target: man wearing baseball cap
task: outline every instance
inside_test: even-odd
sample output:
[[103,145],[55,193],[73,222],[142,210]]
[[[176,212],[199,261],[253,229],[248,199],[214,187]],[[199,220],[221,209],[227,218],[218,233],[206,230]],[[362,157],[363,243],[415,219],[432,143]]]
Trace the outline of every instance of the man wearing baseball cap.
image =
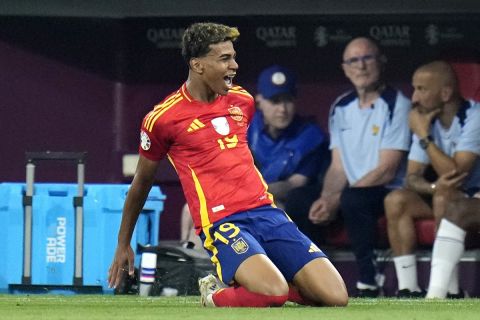
[[256,101],[257,105],[257,111],[248,131],[249,145],[254,157],[257,166],[267,183],[269,192],[273,194],[275,202],[281,208],[286,200],[287,194],[291,189],[305,185],[314,180],[319,172],[323,158],[328,157],[328,153],[322,152],[322,146],[326,146],[326,136],[318,126],[313,123],[309,123],[296,114],[295,100],[296,96],[296,76],[290,69],[276,64],[263,70],[258,77]]

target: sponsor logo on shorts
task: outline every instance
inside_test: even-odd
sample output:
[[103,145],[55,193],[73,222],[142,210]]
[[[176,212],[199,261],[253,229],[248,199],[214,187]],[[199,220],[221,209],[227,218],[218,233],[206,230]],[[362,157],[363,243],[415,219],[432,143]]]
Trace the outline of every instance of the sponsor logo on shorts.
[[236,240],[231,246],[237,254],[242,254],[248,251],[249,247],[245,240],[242,238],[240,238]]

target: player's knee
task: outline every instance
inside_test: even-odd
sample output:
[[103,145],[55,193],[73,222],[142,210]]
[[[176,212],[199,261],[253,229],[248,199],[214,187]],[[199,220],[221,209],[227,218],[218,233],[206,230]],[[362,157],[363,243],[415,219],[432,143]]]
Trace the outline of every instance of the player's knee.
[[270,283],[264,283],[261,288],[259,288],[261,294],[268,296],[288,296],[288,294],[289,288],[287,283],[288,282],[279,280],[277,281],[273,281]]
[[347,306],[349,297],[348,298],[348,294],[346,290],[332,290],[327,297],[326,296],[322,302],[322,304],[325,306],[338,307],[342,307]]
[[303,293],[307,295],[304,297],[308,300],[310,305],[317,306],[342,307],[347,305],[349,298],[347,290],[344,284],[339,285],[332,285],[326,292],[325,288],[317,288],[318,290],[309,293]]
[[285,281],[281,281],[279,280],[267,286],[264,294],[266,295],[273,296],[288,296],[288,283]]
[[466,219],[464,218],[469,215],[469,212],[468,207],[466,203],[467,202],[467,199],[457,200],[447,203],[445,212],[444,217],[445,218],[451,222],[462,227],[463,227],[462,221]]
[[388,219],[393,219],[397,218],[401,216],[403,212],[404,211],[400,209],[404,206],[405,200],[405,198],[402,192],[398,191],[393,191],[388,194],[384,199],[385,213]]

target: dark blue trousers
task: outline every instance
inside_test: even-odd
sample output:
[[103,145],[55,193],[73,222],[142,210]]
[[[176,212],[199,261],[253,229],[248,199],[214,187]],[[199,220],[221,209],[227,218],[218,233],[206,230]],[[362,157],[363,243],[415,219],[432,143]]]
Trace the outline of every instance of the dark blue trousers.
[[347,231],[356,260],[359,273],[359,281],[366,284],[376,285],[375,279],[376,269],[374,261],[375,259],[374,250],[376,242],[377,232],[377,221],[379,216],[383,215],[384,211],[384,199],[390,190],[382,186],[375,186],[373,187],[348,187],[343,190],[340,201],[341,209]]

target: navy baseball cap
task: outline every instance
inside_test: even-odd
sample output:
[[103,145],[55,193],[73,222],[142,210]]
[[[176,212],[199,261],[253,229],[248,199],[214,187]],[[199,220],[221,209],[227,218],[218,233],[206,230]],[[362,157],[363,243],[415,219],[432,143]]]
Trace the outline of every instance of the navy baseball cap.
[[270,99],[278,95],[291,95],[293,98],[296,94],[296,77],[294,73],[289,69],[278,65],[274,65],[263,70],[260,74],[258,78],[257,87],[258,93],[262,95],[265,99]]

